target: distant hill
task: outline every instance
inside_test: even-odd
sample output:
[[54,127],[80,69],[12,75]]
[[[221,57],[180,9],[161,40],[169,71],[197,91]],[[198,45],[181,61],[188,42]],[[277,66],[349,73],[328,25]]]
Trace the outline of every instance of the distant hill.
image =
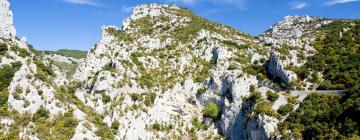
[[56,54],[70,57],[79,58],[85,58],[87,55],[87,51],[75,50],[59,49],[61,50],[53,51],[44,51],[45,54]]

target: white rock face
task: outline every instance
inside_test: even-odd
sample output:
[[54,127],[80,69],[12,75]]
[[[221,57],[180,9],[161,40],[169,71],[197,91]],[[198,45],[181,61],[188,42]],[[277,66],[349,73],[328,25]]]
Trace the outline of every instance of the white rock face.
[[277,129],[277,123],[279,122],[276,118],[268,116],[264,114],[261,114],[257,116],[249,122],[247,123],[246,130],[246,135],[245,139],[254,140],[265,140],[271,138],[272,134],[276,134],[274,133]]
[[229,139],[235,140],[240,139],[244,139],[245,137],[245,131],[244,127],[245,123],[245,118],[241,109],[243,106],[243,102],[242,97],[246,97],[250,94],[249,89],[250,85],[256,85],[257,81],[255,77],[246,77],[236,78],[232,77],[231,76],[230,81],[225,80],[222,87],[223,91],[223,96],[227,97],[224,102],[225,103],[224,108],[223,107],[224,112],[222,115],[221,126],[223,133],[225,133]]
[[266,32],[261,35],[260,40],[261,40],[267,43],[271,43],[275,45],[281,45],[286,44],[292,46],[303,46],[311,41],[306,39],[304,41],[301,37],[303,36],[314,32],[316,28],[318,28],[324,25],[330,23],[325,21],[320,21],[321,18],[306,16],[286,16],[283,21],[281,21],[274,25]]
[[[311,39],[302,39],[302,37],[312,32],[308,29],[315,29],[329,22],[318,22],[317,18],[309,17],[288,16],[281,22],[273,26],[271,30],[260,37],[263,42],[273,43],[273,46],[265,46],[266,52],[257,51],[255,47],[251,46],[242,48],[226,45],[225,41],[232,41],[239,45],[247,45],[253,43],[262,47],[258,40],[237,34],[223,34],[215,30],[231,31],[223,26],[214,25],[213,30],[199,30],[190,36],[190,40],[182,41],[174,36],[174,32],[181,27],[186,27],[192,19],[175,10],[185,10],[175,6],[152,4],[136,6],[131,16],[123,21],[123,28],[112,26],[102,27],[102,39],[90,50],[84,61],[57,55],[45,55],[43,62],[46,66],[50,65],[51,60],[66,63],[80,63],[72,80],[66,80],[66,74],[56,66],[51,66],[56,76],[52,77],[49,82],[42,81],[35,76],[39,67],[30,60],[34,57],[33,53],[23,59],[15,51],[8,51],[8,56],[0,58],[0,67],[13,62],[20,61],[23,65],[16,73],[8,89],[9,93],[8,105],[11,110],[15,110],[23,114],[27,112],[33,114],[42,106],[49,111],[51,117],[72,110],[73,116],[80,121],[77,125],[72,140],[85,139],[103,139],[95,133],[99,128],[91,119],[92,111],[97,115],[101,116],[101,121],[109,127],[115,122],[119,122],[119,129],[113,132],[115,139],[173,139],[177,137],[190,140],[190,134],[194,133],[201,139],[217,137],[221,133],[229,140],[258,139],[262,140],[269,139],[277,130],[278,119],[260,113],[253,118],[248,119],[243,109],[251,105],[243,100],[250,95],[250,86],[261,86],[257,78],[243,71],[247,65],[266,57],[273,47],[278,47],[283,44],[298,46],[312,51],[312,47],[308,45]],[[1,4],[0,19],[0,42],[6,42],[6,39],[11,39],[14,44],[29,51],[26,39],[15,39],[15,30],[12,24],[12,14],[7,0],[0,0]],[[283,69],[287,64],[297,61],[298,52],[293,49],[290,53],[293,57],[283,62],[280,58],[281,54],[274,52],[269,55],[268,71],[274,76],[287,83],[297,78],[293,72]],[[69,103],[60,99],[61,93],[60,87],[70,85],[72,81],[77,84],[74,95],[83,103],[75,102]],[[211,102],[216,103],[221,111],[220,120],[213,120],[203,116],[204,108]],[[151,29],[157,29],[148,34],[141,32],[141,27],[137,27],[133,24],[138,20],[150,17],[153,22]],[[207,130],[195,129],[192,121],[196,118],[210,126]],[[284,95],[280,95],[279,99],[273,103],[272,109],[276,110],[282,105],[286,104],[287,100]],[[31,131],[30,127],[24,127],[20,135],[32,139],[39,139],[33,134],[27,134]],[[15,121],[8,118],[0,118],[0,122],[7,130]],[[267,87],[256,88],[266,98]],[[198,93],[203,89],[205,93]],[[155,96],[149,101],[150,96]],[[192,128],[196,132],[190,132]],[[164,17],[165,21],[159,20]]]
[[281,63],[280,58],[280,54],[276,52],[272,52],[269,57],[269,61],[266,65],[267,70],[273,77],[273,79],[279,78],[281,80],[286,83],[290,83],[289,82],[296,79],[296,74],[294,72],[290,71],[284,69],[284,65]]
[[15,28],[13,24],[13,14],[11,10],[10,9],[10,2],[9,4],[8,0],[0,0],[0,38],[8,39],[12,39],[15,38],[16,34],[16,32]]
[[92,124],[86,121],[81,121],[76,128],[74,136],[70,139],[73,140],[78,140],[82,139],[95,140],[100,140],[101,138],[95,135],[96,127]]
[[133,12],[131,16],[123,21],[123,30],[130,28],[131,22],[132,20],[136,20],[144,17],[149,16],[151,17],[164,15],[169,16],[170,14],[166,12],[166,9],[164,8],[175,9],[179,9],[179,7],[175,6],[164,5],[154,4],[148,4],[146,5],[142,5],[136,6],[133,10]]

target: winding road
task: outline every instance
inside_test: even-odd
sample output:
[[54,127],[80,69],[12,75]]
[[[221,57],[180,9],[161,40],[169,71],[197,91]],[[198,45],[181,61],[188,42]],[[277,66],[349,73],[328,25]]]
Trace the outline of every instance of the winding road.
[[313,93],[325,94],[330,95],[338,95],[343,96],[345,91],[346,90],[293,90],[289,92],[292,93],[290,94],[294,96],[303,95],[307,95]]

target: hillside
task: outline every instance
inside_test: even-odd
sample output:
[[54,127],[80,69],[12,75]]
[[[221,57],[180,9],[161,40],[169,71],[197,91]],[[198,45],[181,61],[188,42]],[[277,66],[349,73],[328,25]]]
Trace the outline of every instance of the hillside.
[[[102,27],[102,39],[87,52],[66,50],[40,52],[28,45],[25,38],[18,39],[12,21],[12,14],[7,0],[0,0],[0,17],[1,21],[0,32],[0,139],[185,139],[285,139],[289,138],[300,139],[334,139],[359,138],[359,85],[359,70],[360,22],[356,20],[340,20],[306,16],[288,16],[260,35],[255,37],[224,25],[201,18],[189,10],[177,6],[152,4],[136,6],[131,15],[123,21],[123,27],[107,26]],[[345,94],[292,94],[295,89],[310,93],[314,90],[346,90]]]
[[69,57],[78,58],[76,59],[86,58],[87,52],[88,51],[75,50],[59,49],[61,50],[53,51],[44,51],[45,54],[55,54],[64,56]]

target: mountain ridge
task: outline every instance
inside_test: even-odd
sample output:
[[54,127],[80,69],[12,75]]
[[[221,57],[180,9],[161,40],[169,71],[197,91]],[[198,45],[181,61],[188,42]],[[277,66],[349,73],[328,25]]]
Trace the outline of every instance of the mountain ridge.
[[[307,58],[319,55],[319,35],[326,33],[320,27],[330,26],[335,20],[318,18],[307,16],[288,16],[258,37],[254,37],[227,26],[212,22],[197,16],[190,11],[176,6],[149,4],[135,7],[132,15],[123,21],[123,27],[107,26],[102,27],[102,38],[88,53],[84,60],[78,60],[54,54],[50,55],[36,51],[22,39],[15,38],[11,33],[6,35],[10,40],[1,39],[2,47],[0,71],[7,65],[18,67],[14,62],[23,64],[14,75],[8,89],[1,93],[1,109],[8,115],[1,115],[0,138],[18,138],[41,139],[51,138],[70,139],[187,139],[195,138],[226,139],[261,139],[298,138],[299,125],[288,119],[294,116],[297,110],[305,111],[303,101],[308,102],[320,98],[332,98],[335,103],[339,97],[318,97],[316,94],[293,96],[285,90],[298,89],[311,90],[320,86],[322,82],[330,79],[322,79],[320,72],[310,67],[306,70],[311,72],[312,78],[299,69],[309,65],[318,65]],[[340,34],[355,37],[357,21],[348,21],[350,25],[341,23],[344,27]],[[0,0],[8,7],[7,0]],[[24,124],[21,120],[27,120]]]

